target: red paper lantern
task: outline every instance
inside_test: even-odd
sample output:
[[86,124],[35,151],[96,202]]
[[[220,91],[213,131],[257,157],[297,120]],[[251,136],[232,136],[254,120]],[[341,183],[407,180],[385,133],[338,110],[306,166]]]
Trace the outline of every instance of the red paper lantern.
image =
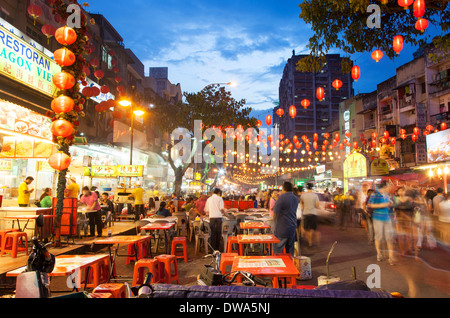
[[326,147],[329,143],[329,141],[328,140],[324,140],[323,143]]
[[378,136],[379,135],[375,132],[373,132],[372,135],[372,139],[376,139]]
[[404,129],[400,129],[399,132],[400,135],[406,134],[406,130]]
[[52,80],[55,86],[60,89],[65,90],[73,88],[76,82],[74,76],[69,73],[63,71],[54,75]]
[[349,131],[348,130],[345,134],[346,137],[349,138],[351,137],[351,132]]
[[297,110],[295,106],[293,105],[292,104],[289,108],[289,115],[291,118],[295,118],[297,114]]
[[282,117],[284,114],[284,110],[281,108],[279,108],[276,112],[276,114],[280,117]]
[[318,139],[318,133],[314,133],[313,137],[314,141],[317,141]]
[[413,130],[413,134],[417,136],[418,134],[419,136],[420,131],[418,127],[414,127]]
[[351,74],[352,78],[356,81],[360,78],[360,70],[359,66],[356,66],[356,65],[352,67]]
[[119,73],[120,71],[119,67],[115,66],[112,68],[112,71],[115,73]]
[[71,51],[66,48],[62,48],[57,50],[54,52],[54,58],[55,62],[61,66],[70,66],[74,64],[76,60],[75,54]]
[[51,155],[48,161],[49,165],[54,169],[60,171],[67,169],[70,165],[71,164],[71,160],[70,156],[62,152],[58,152],[52,155]]
[[256,126],[259,127],[263,126],[262,125],[262,121],[261,120],[257,120],[256,122]]
[[51,126],[51,132],[52,132],[54,136],[68,137],[68,136],[72,135],[73,131],[73,125],[68,121],[63,119],[59,119],[59,120],[54,121]]
[[384,144],[386,141],[387,140],[383,137],[379,139],[379,142],[382,144]]
[[313,148],[316,149],[318,148],[318,144],[315,140],[313,143]]
[[100,95],[100,91],[101,92],[99,88],[94,86],[95,87],[92,87],[90,88],[91,92],[90,90],[91,97],[95,97]]
[[390,139],[391,145],[395,145],[396,143],[396,139],[393,137]]
[[319,101],[322,101],[324,99],[325,91],[323,87],[318,87],[316,90],[316,96]]
[[67,26],[63,26],[63,27],[57,29],[55,33],[55,39],[62,45],[67,46],[73,44],[77,39],[77,35],[74,29],[71,28]]
[[401,137],[404,141],[407,137],[406,134],[401,134],[400,138]]
[[340,150],[343,150],[344,149],[344,145],[345,144],[341,143],[339,145]]
[[90,61],[90,65],[96,69],[100,64],[99,60],[95,58],[92,58]]
[[52,25],[46,24],[42,26],[41,30],[44,35],[49,39],[55,35],[56,29]]
[[416,0],[414,3],[413,7],[414,15],[417,18],[421,18],[425,13],[425,0]]
[[332,86],[337,90],[339,90],[339,88],[341,88],[343,84],[341,80],[337,79],[332,82]]
[[112,117],[116,119],[121,119],[123,115],[124,114],[120,111],[116,110],[112,112]]
[[337,145],[337,140],[335,139],[333,139],[332,143],[333,147],[336,147]]
[[372,147],[376,147],[377,146],[377,142],[375,138],[374,141],[373,139],[371,143]]
[[102,85],[104,86],[101,86],[100,90],[102,94],[108,94],[110,91],[109,87],[106,85]]
[[279,138],[280,140],[284,139],[284,135],[283,134],[279,134]]
[[398,0],[398,5],[402,7],[406,10],[407,10],[410,5],[414,3],[412,2],[415,0]]
[[96,70],[94,73],[94,75],[97,79],[98,80],[103,78],[104,76],[104,72],[101,70]]
[[43,11],[41,7],[38,5],[32,4],[28,6],[27,11],[30,16],[35,20],[42,15]]
[[427,125],[426,128],[426,130],[430,131],[433,130],[433,126],[431,125]]
[[335,136],[336,141],[340,141],[340,137],[339,133],[336,133]]
[[423,18],[419,18],[415,24],[415,28],[423,33],[428,26],[429,25],[429,21],[427,19]]
[[444,121],[443,124],[442,122],[440,126],[441,130],[446,130],[447,129],[447,125]]
[[412,137],[413,142],[415,142],[417,139],[417,135],[413,134]]
[[425,136],[426,136],[430,134],[430,131],[426,130],[423,132],[424,137]]
[[301,102],[301,105],[306,109],[309,105],[310,107],[310,101],[307,99],[303,99]]
[[117,89],[118,92],[123,92],[124,91],[124,87],[122,85],[118,85],[116,89]]
[[308,151],[309,153],[310,149],[310,145],[308,144],[307,143],[305,147],[306,151]]
[[294,135],[293,138],[292,137],[294,143],[297,143],[298,142],[298,138],[297,135]]
[[52,100],[51,105],[52,110],[56,113],[66,113],[72,111],[75,105],[74,100],[71,98],[67,96],[62,95]]
[[358,147],[359,147],[357,142],[355,140],[353,143],[353,147],[354,149],[358,149]]
[[386,139],[389,138],[389,132],[388,131],[384,131],[384,133],[383,134]]
[[393,49],[398,55],[400,52],[403,48],[403,37],[400,35],[396,35],[393,40]]
[[272,121],[272,116],[271,115],[267,115],[266,118],[266,123],[269,127],[271,125]]
[[330,135],[329,133],[324,133],[324,138],[327,139],[331,136]]
[[268,135],[267,138],[267,140],[271,143],[273,139],[272,136],[273,135]]
[[383,56],[383,52],[380,50],[376,50],[374,51],[373,51],[371,55],[372,59],[374,59],[377,63]]

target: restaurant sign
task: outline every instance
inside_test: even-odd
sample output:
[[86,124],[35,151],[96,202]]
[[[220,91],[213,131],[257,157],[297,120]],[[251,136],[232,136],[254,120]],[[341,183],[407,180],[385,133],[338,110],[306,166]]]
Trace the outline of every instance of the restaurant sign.
[[389,173],[389,166],[387,162],[383,159],[377,158],[372,161],[370,167],[371,176],[375,176],[388,175]]
[[57,89],[52,82],[53,75],[60,72],[61,68],[55,61],[48,56],[15,35],[0,25],[0,74],[1,74],[36,90],[49,96],[53,96]]
[[123,177],[142,177],[143,175],[143,166],[141,165],[120,165],[118,166],[117,167],[117,172],[118,176]]
[[12,161],[8,160],[0,160],[0,171],[11,171],[12,169]]
[[92,166],[91,169],[91,176],[94,177],[116,177],[117,175],[117,166]]
[[345,161],[344,160],[343,168],[344,178],[348,178],[365,177],[367,176],[367,161],[366,157],[359,153],[354,153],[350,155],[349,155]]

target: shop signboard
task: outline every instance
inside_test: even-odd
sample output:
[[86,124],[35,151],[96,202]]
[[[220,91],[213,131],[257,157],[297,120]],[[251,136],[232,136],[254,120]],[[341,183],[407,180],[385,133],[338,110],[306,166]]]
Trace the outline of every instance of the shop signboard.
[[142,177],[143,175],[143,166],[141,165],[121,165],[117,166],[117,175],[120,177]]
[[61,68],[56,62],[47,55],[40,51],[5,28],[0,25],[0,74],[49,96],[53,96],[57,90],[52,81],[53,75],[60,72]]
[[359,153],[354,153],[350,155],[349,155],[345,161],[344,160],[343,168],[344,178],[349,178],[366,177],[367,175],[367,161],[366,157]]
[[91,169],[91,176],[94,177],[116,177],[118,174],[118,167],[116,166],[92,166]]
[[8,160],[0,160],[0,171],[12,171],[12,161]]
[[375,176],[388,175],[389,173],[389,166],[385,159],[377,158],[373,160],[370,165],[370,172],[371,176]]
[[55,172],[55,169],[52,168],[47,161],[38,161],[38,171],[43,172]]
[[440,132],[430,134],[426,136],[426,145],[427,157],[428,163],[433,163],[445,161],[450,161],[450,129],[439,131]]

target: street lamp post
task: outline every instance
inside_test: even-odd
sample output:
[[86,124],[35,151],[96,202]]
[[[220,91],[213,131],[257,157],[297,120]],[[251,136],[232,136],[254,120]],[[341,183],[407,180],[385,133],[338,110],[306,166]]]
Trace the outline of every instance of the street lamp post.
[[134,105],[131,101],[124,99],[118,102],[123,107],[130,107],[131,105],[131,125],[130,130],[131,128],[130,137],[130,144],[130,163],[128,164],[132,165],[133,155],[134,132],[134,115],[141,116],[145,113],[141,110],[134,110]]

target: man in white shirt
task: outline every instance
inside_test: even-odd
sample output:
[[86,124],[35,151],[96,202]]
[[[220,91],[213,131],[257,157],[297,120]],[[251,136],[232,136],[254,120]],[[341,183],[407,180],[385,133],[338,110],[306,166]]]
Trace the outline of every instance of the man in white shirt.
[[220,242],[222,231],[222,221],[223,213],[225,213],[224,202],[221,196],[222,191],[217,187],[214,191],[212,196],[207,199],[205,206],[205,212],[209,215],[211,234],[210,232],[211,241],[211,245],[214,250],[220,250]]

